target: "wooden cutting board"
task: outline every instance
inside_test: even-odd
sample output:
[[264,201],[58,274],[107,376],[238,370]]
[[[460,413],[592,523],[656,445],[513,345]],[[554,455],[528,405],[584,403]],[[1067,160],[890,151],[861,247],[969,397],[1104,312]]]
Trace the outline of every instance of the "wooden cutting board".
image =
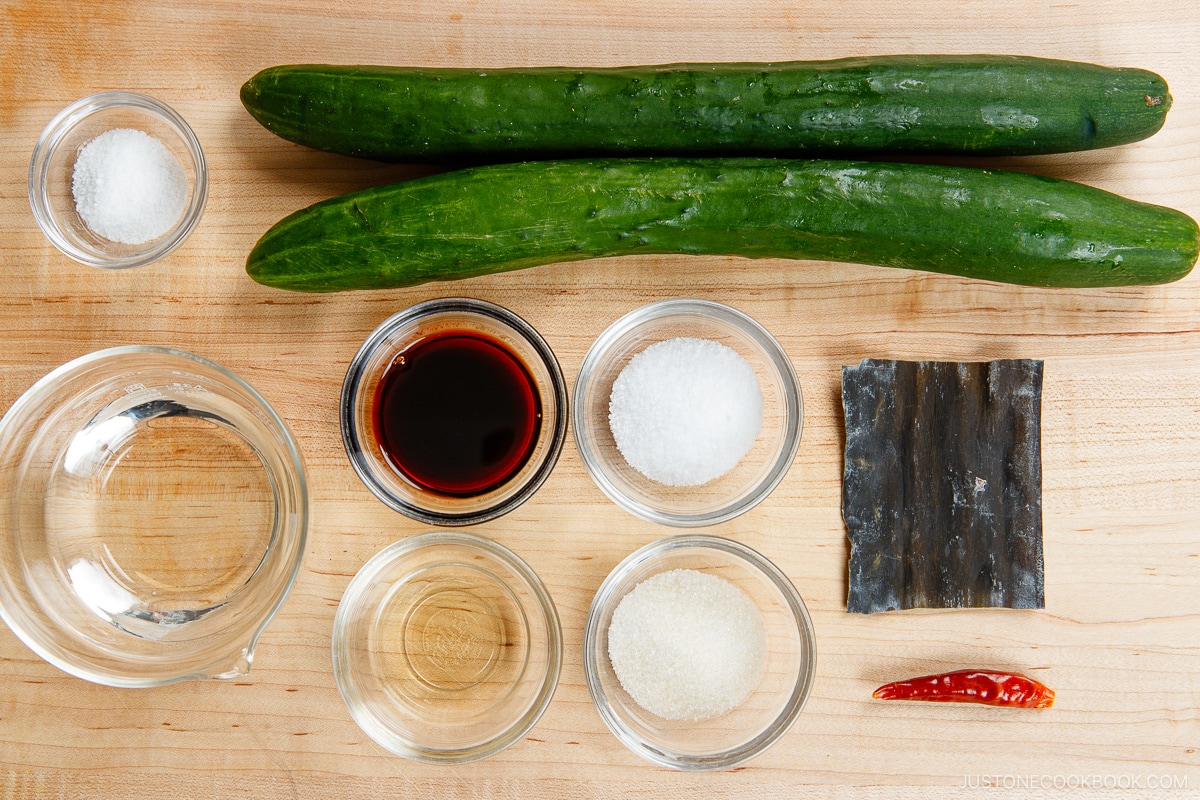
[[[685,257],[636,257],[552,266],[455,284],[326,296],[294,295],[257,286],[242,272],[246,252],[273,221],[320,198],[416,174],[414,170],[316,153],[274,138],[252,121],[237,101],[239,84],[264,66],[292,62],[386,63],[437,66],[582,65],[825,58],[884,53],[1018,53],[1151,68],[1168,78],[1176,103],[1162,132],[1144,143],[1082,155],[988,160],[989,165],[1070,178],[1200,216],[1200,8],[1193,2],[871,2],[491,0],[315,2],[31,0],[0,5],[0,405],[5,409],[37,378],[75,356],[115,344],[150,343],[182,347],[225,364],[260,390],[295,429],[309,469],[313,524],[300,581],[263,637],[248,677],[143,690],[113,690],[70,677],[42,661],[0,626],[0,796],[189,797],[770,797],[955,796],[981,786],[1013,798],[1087,788],[1200,789],[1200,273],[1162,288],[1047,291],[855,265]],[[424,299],[455,294],[485,299],[511,308],[543,332],[571,380],[592,340],[618,316],[649,301],[682,296],[720,300],[744,310],[772,331],[792,358],[804,390],[806,417],[801,449],[786,479],[762,506],[711,531],[747,543],[775,561],[793,579],[813,615],[819,649],[815,691],[797,724],[774,748],[736,772],[702,775],[671,773],[639,760],[606,731],[586,692],[580,660],[581,629],[594,590],[625,554],[672,531],[636,520],[607,501],[585,473],[570,441],[548,483],[523,508],[476,529],[524,556],[549,585],[562,617],[566,662],[552,706],[526,739],[489,761],[451,768],[412,763],[381,750],[356,727],[333,686],[329,636],[338,599],[355,571],[384,545],[424,529],[374,500],[344,458],[337,422],[337,399],[347,363],[368,332],[393,312]],[[1013,357],[1045,359],[1043,438],[1046,610],[1037,612],[960,611],[846,615],[848,545],[840,513],[841,448],[840,367],[865,357],[964,360]],[[36,227],[25,194],[29,156],[41,127],[71,100],[108,88],[147,92],[174,106],[194,127],[209,159],[211,190],[202,224],[178,252],[154,266],[111,273],[76,265],[52,248]],[[967,666],[1014,668],[1034,674],[1059,691],[1055,709],[1043,712],[872,702],[872,688],[896,677]]]

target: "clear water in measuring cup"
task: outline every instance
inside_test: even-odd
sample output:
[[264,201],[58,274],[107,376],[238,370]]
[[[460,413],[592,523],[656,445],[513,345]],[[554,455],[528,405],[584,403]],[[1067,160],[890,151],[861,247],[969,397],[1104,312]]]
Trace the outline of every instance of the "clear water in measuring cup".
[[200,621],[235,597],[248,583],[267,555],[275,531],[276,501],[270,477],[257,450],[238,430],[238,419],[245,411],[196,385],[155,388],[129,387],[129,394],[107,406],[74,434],[62,451],[44,501],[45,544],[50,559],[85,608],[124,631],[147,639],[188,639],[211,633]]

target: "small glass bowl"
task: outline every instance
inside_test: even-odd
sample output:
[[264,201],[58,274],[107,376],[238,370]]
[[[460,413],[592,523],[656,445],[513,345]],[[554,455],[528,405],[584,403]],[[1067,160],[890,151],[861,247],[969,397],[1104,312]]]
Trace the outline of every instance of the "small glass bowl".
[[470,534],[433,532],[408,538],[383,549],[356,574],[343,595],[333,626],[333,668],[338,688],[353,718],[374,741],[395,754],[430,763],[463,763],[489,757],[519,741],[539,719],[553,697],[561,665],[561,631],[556,609],[542,582],[524,561],[499,544]]
[[[757,756],[785,734],[798,717],[810,693],[815,673],[815,634],[804,603],[791,582],[775,565],[753,550],[734,541],[714,536],[684,535],[662,539],[636,551],[617,566],[598,589],[588,613],[583,644],[585,679],[598,712],[612,733],[632,751],[655,764],[682,771],[708,771],[728,769]],[[608,651],[608,633],[614,613],[623,598],[643,581],[657,574],[677,569],[695,570],[725,579],[748,595],[761,612],[767,635],[765,665],[758,684],[739,706],[723,715],[699,721],[668,721],[641,708],[622,687],[612,667]]]
[[[430,525],[459,526],[475,524],[501,516],[522,504],[544,483],[558,459],[566,435],[568,402],[565,382],[556,358],[547,343],[527,322],[506,309],[487,302],[462,298],[431,300],[408,308],[387,319],[369,336],[351,362],[343,386],[341,401],[341,425],[343,440],[352,466],[368,488],[388,506],[409,517]],[[483,493],[465,497],[442,494],[420,486],[403,475],[384,454],[373,418],[380,383],[387,371],[409,348],[430,336],[449,332],[480,333],[500,343],[525,366],[535,385],[542,406],[535,445],[523,465],[503,483]]]
[[[36,143],[30,165],[28,179],[29,200],[38,225],[53,245],[72,259],[91,266],[110,269],[130,268],[148,264],[170,253],[186,239],[201,218],[207,194],[207,171],[200,143],[187,122],[169,106],[151,97],[132,93],[112,91],[93,95],[77,101],[58,113],[45,128]],[[161,141],[185,170],[189,191],[184,212],[171,229],[155,239],[136,245],[112,241],[96,234],[86,224],[77,211],[72,190],[72,179],[76,159],[83,146],[101,134],[120,127],[140,130]]]
[[299,570],[307,533],[307,492],[302,458],[285,424],[257,392],[233,373],[199,356],[169,348],[130,346],[98,351],[69,362],[39,380],[17,400],[0,421],[0,617],[38,655],[74,676],[117,687],[151,687],[191,678],[231,678],[248,672],[256,641],[289,592]]
[[[778,342],[752,318],[723,304],[702,300],[680,299],[657,302],[634,310],[606,329],[591,347],[581,365],[572,396],[574,440],[586,469],[602,491],[619,506],[642,519],[673,527],[700,527],[726,521],[748,511],[768,496],[786,474],[798,449],[803,421],[802,397],[794,369]],[[678,337],[691,337],[712,340],[732,348],[752,366],[763,395],[763,424],[755,444],[731,471],[700,486],[673,487],[651,480],[628,464],[616,446],[609,424],[609,404],[614,382],[633,357],[655,343]]]

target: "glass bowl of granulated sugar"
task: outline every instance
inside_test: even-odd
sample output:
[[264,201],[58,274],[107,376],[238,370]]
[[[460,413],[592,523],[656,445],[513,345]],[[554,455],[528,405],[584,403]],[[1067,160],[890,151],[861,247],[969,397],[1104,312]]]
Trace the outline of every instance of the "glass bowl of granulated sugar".
[[583,360],[574,389],[572,420],[576,445],[586,469],[601,490],[620,507],[643,519],[675,527],[707,526],[734,518],[763,501],[784,477],[797,451],[803,422],[802,395],[792,364],[778,342],[754,319],[724,304],[694,299],[673,299],[646,305],[623,316],[600,335]]
[[145,95],[113,91],[85,97],[62,110],[44,129],[35,146],[28,178],[30,204],[37,222],[51,243],[70,258],[93,267],[116,269],[142,266],[169,254],[184,241],[199,221],[206,200],[207,172],[200,143],[187,122],[166,104]]
[[812,688],[815,670],[815,636],[805,605],[792,583],[775,565],[754,550],[726,538],[691,534],[665,538],[644,547],[624,559],[603,582],[591,604],[584,633],[584,670],[588,688],[600,716],[613,734],[634,753],[656,764],[681,771],[726,770],[756,757],[784,735],[798,718]]

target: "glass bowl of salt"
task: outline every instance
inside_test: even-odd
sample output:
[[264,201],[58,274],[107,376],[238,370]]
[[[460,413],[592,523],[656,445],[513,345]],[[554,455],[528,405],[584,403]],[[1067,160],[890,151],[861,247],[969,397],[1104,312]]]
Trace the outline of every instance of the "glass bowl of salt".
[[37,223],[52,244],[73,260],[98,268],[119,269],[146,265],[172,252],[185,240],[201,218],[207,193],[207,173],[202,149],[192,129],[176,111],[152,97],[114,90],[86,97],[66,107],[47,125],[35,145],[28,176],[29,199]]
[[754,758],[785,734],[798,717],[812,688],[816,664],[815,633],[803,601],[791,582],[773,563],[749,547],[722,537],[690,534],[661,539],[634,552],[613,570],[595,594],[586,622],[583,648],[585,677],[593,702],[609,730],[634,753],[656,764],[681,771],[710,771],[728,769]]
[[672,299],[643,306],[622,317],[601,334],[583,359],[574,389],[572,422],[576,445],[586,469],[602,491],[619,506],[642,519],[673,527],[698,527],[716,524],[741,515],[765,499],[784,477],[796,454],[803,424],[802,396],[795,372],[780,344],[754,319],[724,304],[694,299]]

